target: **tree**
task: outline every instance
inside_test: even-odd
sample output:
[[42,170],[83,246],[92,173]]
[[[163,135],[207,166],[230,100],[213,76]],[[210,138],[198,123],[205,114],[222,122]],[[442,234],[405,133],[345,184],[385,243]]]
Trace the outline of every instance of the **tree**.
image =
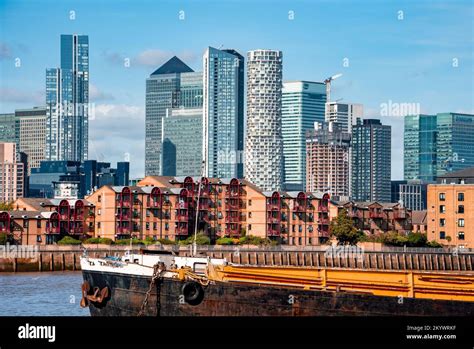
[[338,245],[355,245],[363,238],[364,234],[363,232],[357,230],[351,218],[347,214],[347,210],[341,210],[335,220],[332,220],[330,226],[331,236],[334,236],[338,241]]
[[0,211],[12,211],[14,208],[13,202],[5,203],[7,202],[0,202]]

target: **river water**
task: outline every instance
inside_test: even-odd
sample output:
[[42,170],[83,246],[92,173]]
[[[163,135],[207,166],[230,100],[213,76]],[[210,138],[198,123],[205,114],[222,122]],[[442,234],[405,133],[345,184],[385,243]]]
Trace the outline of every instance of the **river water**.
[[43,272],[41,273],[0,273],[0,316],[90,316],[88,308],[80,308],[82,275],[81,272]]

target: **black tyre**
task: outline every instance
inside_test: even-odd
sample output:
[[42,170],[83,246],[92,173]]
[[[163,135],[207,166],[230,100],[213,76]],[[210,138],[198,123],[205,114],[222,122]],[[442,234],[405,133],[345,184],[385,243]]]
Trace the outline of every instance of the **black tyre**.
[[191,305],[197,305],[201,303],[204,297],[204,291],[202,287],[199,283],[195,282],[186,282],[182,287],[181,292],[184,297],[185,302]]

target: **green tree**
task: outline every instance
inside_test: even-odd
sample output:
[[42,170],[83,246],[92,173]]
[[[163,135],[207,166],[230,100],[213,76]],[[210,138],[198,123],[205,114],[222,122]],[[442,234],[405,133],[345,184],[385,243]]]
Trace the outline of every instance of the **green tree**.
[[347,214],[347,210],[342,210],[338,215],[335,220],[331,220],[330,226],[331,236],[334,236],[337,240],[339,245],[355,245],[364,237],[364,233],[357,230],[351,218]]
[[14,208],[13,202],[5,203],[7,202],[0,202],[0,211],[12,211]]

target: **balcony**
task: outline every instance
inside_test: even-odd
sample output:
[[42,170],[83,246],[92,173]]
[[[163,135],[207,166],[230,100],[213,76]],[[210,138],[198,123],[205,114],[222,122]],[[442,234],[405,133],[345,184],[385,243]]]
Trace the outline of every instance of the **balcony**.
[[69,220],[69,215],[67,214],[59,214],[60,220],[67,221],[65,220]]
[[117,214],[117,219],[119,220],[126,221],[131,219],[131,215],[128,213],[124,214]]
[[117,227],[116,230],[117,234],[123,234],[127,235],[131,233],[131,229],[128,227]]
[[236,223],[240,221],[239,216],[234,216],[226,215],[225,220],[227,222]]
[[84,231],[83,227],[73,227],[71,228],[70,229],[69,234],[73,235],[77,235],[85,233],[84,232]]
[[329,230],[327,229],[320,229],[318,232],[318,236],[321,237],[323,237],[328,238],[329,236]]
[[188,235],[188,227],[176,227],[175,230],[175,234],[178,235]]
[[267,235],[270,236],[280,236],[280,230],[276,229],[270,229],[272,228],[268,229],[267,230]]
[[129,207],[131,206],[131,202],[129,200],[126,200],[122,201],[120,206],[125,207]]
[[150,201],[148,205],[149,208],[160,208],[160,206],[161,206],[159,201]]
[[321,225],[329,225],[330,223],[330,219],[326,217],[322,217],[324,218],[319,218],[318,220],[318,224]]
[[229,197],[238,197],[240,194],[241,193],[237,190],[227,190],[225,193],[226,196]]
[[348,216],[348,217],[352,218],[356,218],[359,217],[358,213],[357,211],[349,210],[347,214]]
[[187,222],[189,219],[189,215],[187,214],[179,214],[176,216],[176,220],[180,222]]
[[280,210],[281,208],[281,204],[279,203],[267,203],[267,210]]
[[329,210],[328,206],[326,205],[319,205],[318,207],[318,211],[321,212],[328,212]]
[[225,229],[225,235],[233,237],[237,237],[240,236],[240,230],[238,226],[236,226],[236,227],[232,229],[233,228],[227,227]]
[[394,219],[399,220],[403,220],[407,218],[407,213],[405,209],[397,209],[399,210],[394,210],[393,217],[394,215]]
[[269,215],[271,216],[267,216],[267,219],[268,223],[280,223],[281,219],[277,216],[275,216],[277,217]]
[[59,234],[60,232],[60,231],[59,227],[49,227],[47,226],[45,230],[46,234]]
[[293,207],[293,211],[298,212],[306,212],[306,206],[302,204],[295,204],[294,209]]
[[380,219],[384,218],[384,214],[381,210],[379,211],[375,210],[371,210],[369,213],[369,218],[374,219]]
[[234,210],[238,210],[239,208],[239,204],[238,200],[234,199],[231,199],[226,202],[226,207],[227,207]]

